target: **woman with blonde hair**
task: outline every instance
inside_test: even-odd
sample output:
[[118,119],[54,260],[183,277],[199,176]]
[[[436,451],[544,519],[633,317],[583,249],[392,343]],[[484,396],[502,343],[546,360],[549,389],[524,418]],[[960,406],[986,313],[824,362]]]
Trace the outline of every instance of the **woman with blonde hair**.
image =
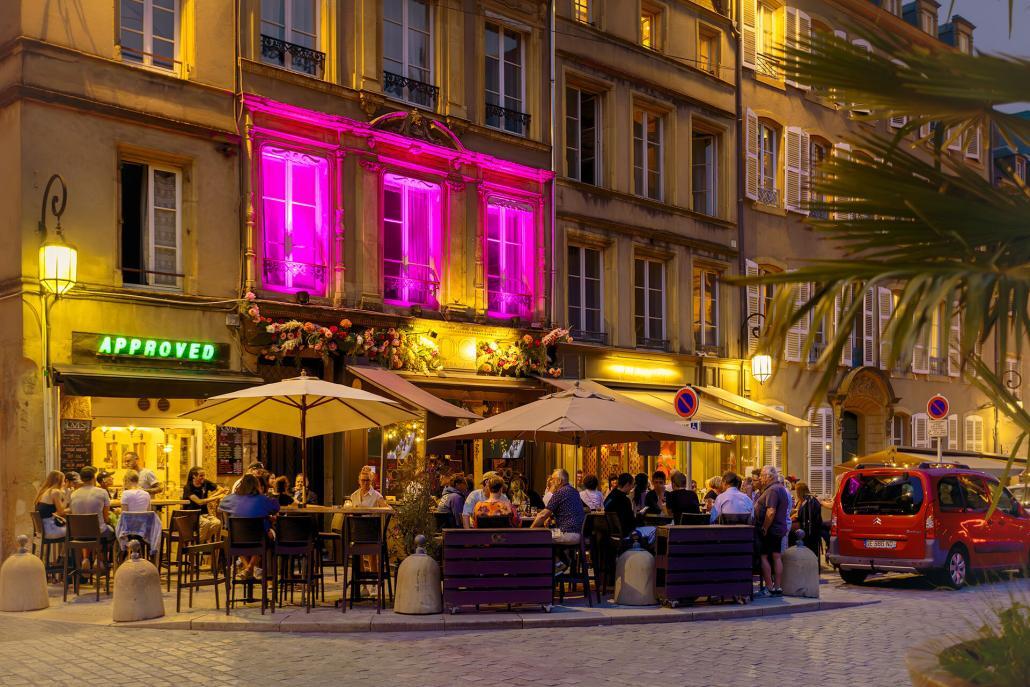
[[42,521],[45,538],[62,538],[66,536],[67,528],[62,518],[67,511],[67,506],[64,502],[64,494],[63,490],[65,477],[63,473],[55,470],[50,472],[38,490],[34,502],[35,508],[39,513]]

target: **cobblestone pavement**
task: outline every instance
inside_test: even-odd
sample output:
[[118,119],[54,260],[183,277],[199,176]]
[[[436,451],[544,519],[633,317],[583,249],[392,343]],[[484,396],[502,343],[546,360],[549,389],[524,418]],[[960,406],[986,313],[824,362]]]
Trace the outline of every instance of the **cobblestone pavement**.
[[702,685],[706,686],[811,684],[886,687],[909,684],[904,664],[904,650],[923,641],[974,626],[989,609],[1015,596],[1030,600],[1030,582],[1024,580],[981,585],[956,592],[934,589],[918,577],[889,577],[849,591],[880,601],[874,605],[786,616],[657,625],[424,633],[332,635],[126,629],[0,617],[0,685],[98,685],[102,684],[183,685],[377,685],[430,687],[456,685],[480,678],[508,686],[559,687],[566,685]]

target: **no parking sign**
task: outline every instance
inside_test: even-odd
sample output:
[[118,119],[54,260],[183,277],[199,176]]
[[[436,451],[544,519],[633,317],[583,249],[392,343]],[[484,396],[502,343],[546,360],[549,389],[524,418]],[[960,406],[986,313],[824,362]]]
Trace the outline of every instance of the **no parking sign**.
[[691,419],[696,413],[700,404],[698,393],[691,387],[687,386],[680,389],[676,394],[674,401],[674,408],[677,414],[685,419]]
[[931,420],[943,420],[948,416],[950,409],[950,405],[947,399],[943,395],[937,394],[930,398],[927,404],[927,414]]

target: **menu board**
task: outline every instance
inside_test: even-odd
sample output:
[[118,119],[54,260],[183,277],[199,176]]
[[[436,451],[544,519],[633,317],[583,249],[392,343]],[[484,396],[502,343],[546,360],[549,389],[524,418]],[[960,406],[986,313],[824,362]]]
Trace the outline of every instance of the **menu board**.
[[91,419],[62,419],[60,423],[60,462],[62,471],[78,471],[92,463]]
[[242,429],[224,426],[219,426],[217,430],[217,443],[216,454],[218,475],[243,475],[243,438]]

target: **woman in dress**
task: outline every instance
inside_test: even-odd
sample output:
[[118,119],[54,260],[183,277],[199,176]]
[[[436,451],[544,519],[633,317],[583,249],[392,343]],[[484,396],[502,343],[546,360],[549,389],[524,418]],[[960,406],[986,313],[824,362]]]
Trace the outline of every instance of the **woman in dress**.
[[36,494],[34,504],[42,520],[44,535],[47,539],[56,538],[62,538],[66,536],[67,528],[62,519],[68,509],[64,499],[64,474],[59,471],[50,471]]

